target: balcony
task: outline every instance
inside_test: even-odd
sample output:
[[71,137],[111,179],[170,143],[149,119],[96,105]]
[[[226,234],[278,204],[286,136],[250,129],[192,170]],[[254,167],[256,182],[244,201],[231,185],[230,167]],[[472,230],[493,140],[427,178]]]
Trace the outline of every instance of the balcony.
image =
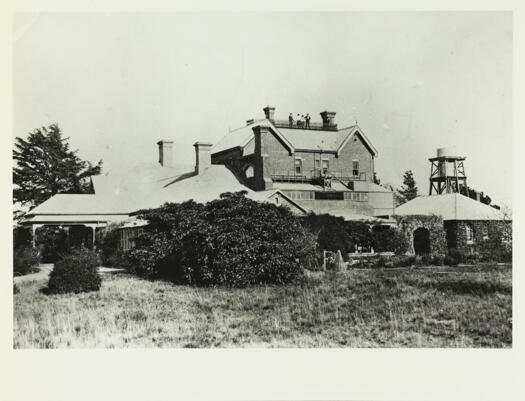
[[297,173],[293,170],[274,170],[271,175],[272,180],[279,182],[290,182],[313,183],[319,183],[324,179],[334,179],[341,182],[345,185],[349,182],[362,181],[366,181],[366,172],[361,172],[356,175],[352,175],[347,172],[330,170],[324,173],[319,169],[315,169],[308,172]]
[[290,125],[288,120],[273,120],[272,123],[277,128],[283,128],[300,129],[304,130],[305,129],[317,131],[321,130],[326,131],[337,131],[337,124],[332,124],[325,126],[319,122],[310,122],[310,126],[311,127],[307,128],[303,125],[297,125],[297,121],[294,120],[293,125],[294,126],[290,126]]

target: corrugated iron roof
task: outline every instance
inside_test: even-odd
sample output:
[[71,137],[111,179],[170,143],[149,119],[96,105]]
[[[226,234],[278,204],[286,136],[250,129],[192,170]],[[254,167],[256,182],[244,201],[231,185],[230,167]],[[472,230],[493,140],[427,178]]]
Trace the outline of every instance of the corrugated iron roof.
[[409,215],[436,215],[440,216],[445,220],[502,220],[506,218],[501,211],[482,203],[460,194],[456,193],[447,194],[424,196],[418,197],[402,205],[398,206],[395,210],[395,214],[400,216]]

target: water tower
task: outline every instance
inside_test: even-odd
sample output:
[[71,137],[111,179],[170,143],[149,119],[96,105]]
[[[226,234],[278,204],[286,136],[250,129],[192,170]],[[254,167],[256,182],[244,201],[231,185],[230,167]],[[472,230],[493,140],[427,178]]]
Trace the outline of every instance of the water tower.
[[468,197],[467,178],[465,174],[464,163],[466,157],[458,156],[455,147],[437,148],[437,156],[429,159],[431,166],[430,184],[429,195],[432,195],[433,191],[437,194],[460,192],[463,187],[465,188]]

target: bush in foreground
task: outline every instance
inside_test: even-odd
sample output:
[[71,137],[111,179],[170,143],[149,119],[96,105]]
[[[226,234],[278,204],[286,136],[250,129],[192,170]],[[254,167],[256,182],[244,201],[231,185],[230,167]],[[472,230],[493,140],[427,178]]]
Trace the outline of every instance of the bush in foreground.
[[222,194],[220,199],[203,204],[190,201],[179,204],[167,204],[160,208],[139,212],[139,217],[148,221],[149,225],[136,237],[134,247],[128,254],[132,272],[149,279],[161,278],[179,283],[199,285],[224,285],[240,287],[255,284],[278,284],[290,282],[302,275],[303,267],[316,267],[316,247],[315,238],[303,229],[298,220],[288,208],[248,200],[241,192]]
[[101,279],[98,272],[99,260],[98,256],[94,251],[84,248],[74,249],[68,254],[62,256],[55,264],[54,268],[50,274],[47,290],[47,294],[76,293],[94,291],[99,290],[101,285]]
[[15,276],[21,275],[25,275],[36,271],[40,262],[38,253],[35,249],[29,248],[20,248],[14,250],[13,257],[13,272]]

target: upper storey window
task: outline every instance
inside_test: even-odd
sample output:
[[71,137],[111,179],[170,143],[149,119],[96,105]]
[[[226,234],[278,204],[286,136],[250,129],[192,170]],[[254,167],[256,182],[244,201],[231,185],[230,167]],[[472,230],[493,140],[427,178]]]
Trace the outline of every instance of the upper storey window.
[[254,176],[254,169],[252,165],[249,165],[245,170],[245,174],[246,178],[250,178]]
[[353,160],[352,163],[352,172],[353,176],[359,176],[359,161],[357,160]]
[[329,169],[329,160],[325,159],[323,160],[322,161],[322,171],[323,175],[326,175],[328,173]]
[[295,174],[302,174],[302,160],[300,159],[295,159]]

